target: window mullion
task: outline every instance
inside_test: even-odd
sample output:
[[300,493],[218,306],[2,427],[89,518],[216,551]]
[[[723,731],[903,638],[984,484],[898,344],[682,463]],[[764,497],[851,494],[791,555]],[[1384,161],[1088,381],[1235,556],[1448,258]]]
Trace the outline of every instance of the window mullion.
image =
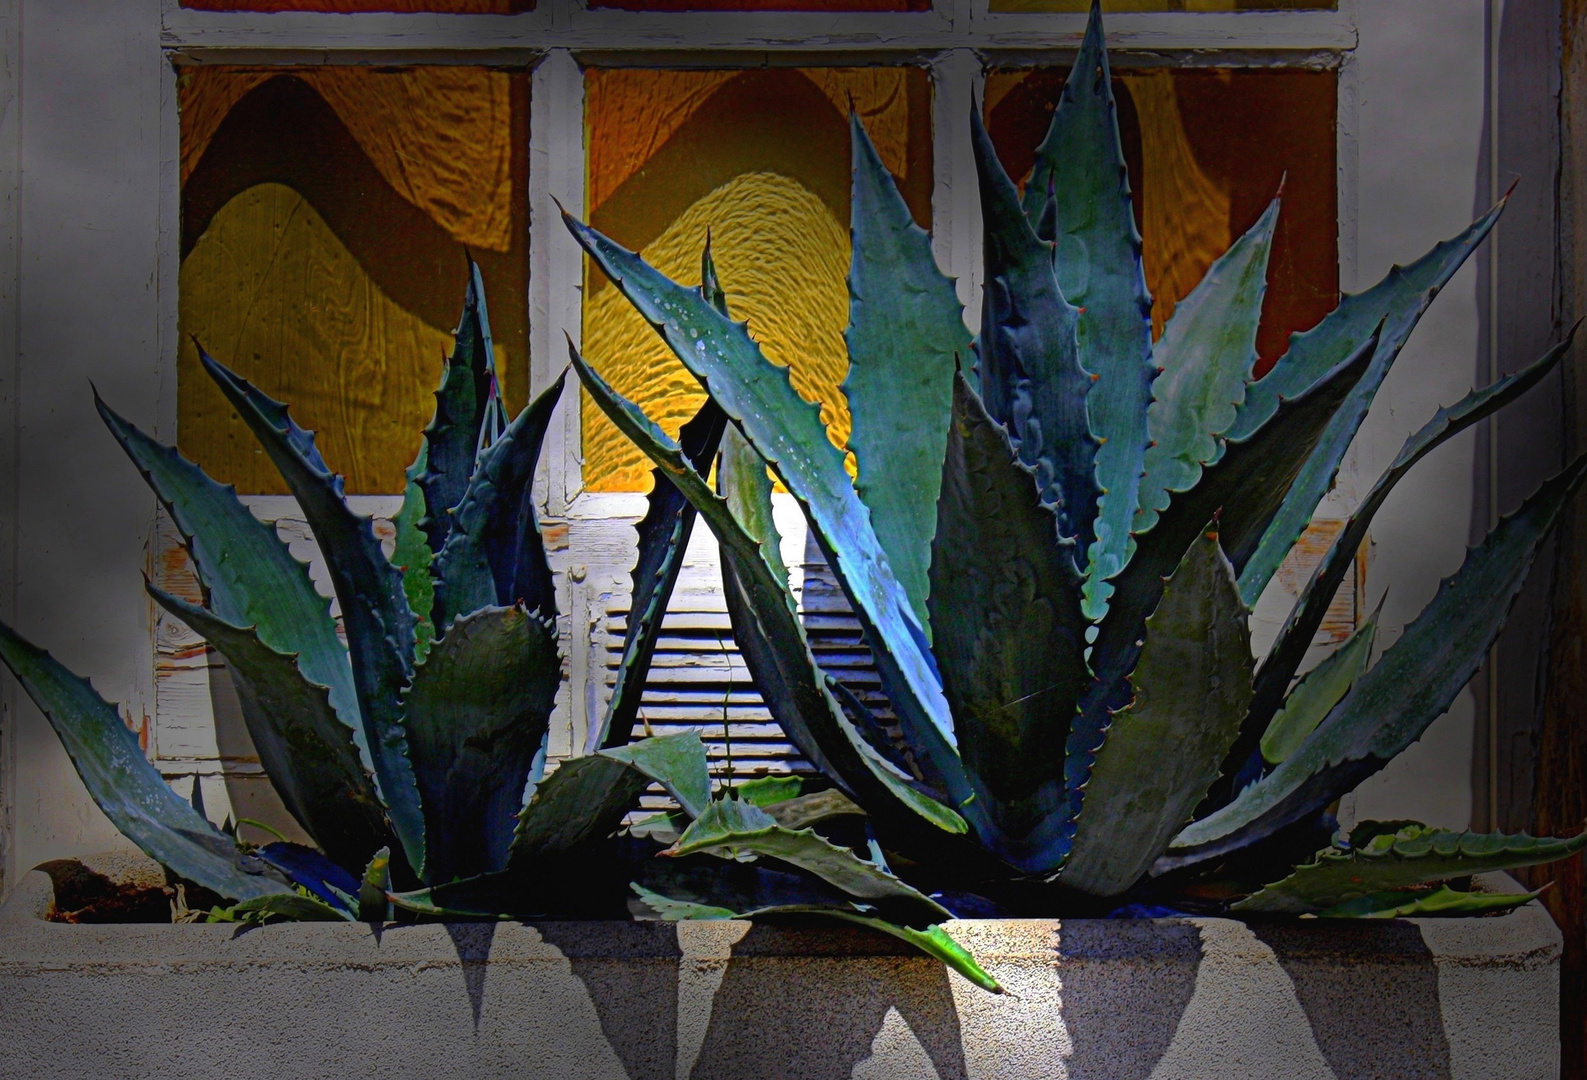
[[[548,386],[567,365],[565,332],[577,344],[581,335],[582,252],[561,221],[557,203],[582,217],[584,210],[583,72],[568,50],[553,50],[535,67],[531,93],[529,193],[530,233],[530,387],[535,393]],[[564,406],[548,436],[544,453],[548,464],[544,504],[550,516],[561,517],[582,487],[580,467],[580,419],[577,407]]]

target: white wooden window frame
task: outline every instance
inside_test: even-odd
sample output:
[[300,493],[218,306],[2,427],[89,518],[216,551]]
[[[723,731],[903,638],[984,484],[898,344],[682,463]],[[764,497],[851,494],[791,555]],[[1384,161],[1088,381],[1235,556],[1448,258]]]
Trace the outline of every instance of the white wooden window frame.
[[[937,0],[932,11],[917,13],[641,13],[588,10],[580,0],[542,0],[537,11],[513,16],[217,13],[190,10],[162,0],[161,46],[172,64],[161,112],[166,220],[180,220],[175,72],[183,66],[225,64],[278,66],[331,65],[469,64],[532,67],[529,155],[529,376],[532,393],[549,384],[566,365],[565,332],[579,342],[583,256],[558,219],[557,206],[585,207],[584,66],[724,68],[888,64],[924,66],[933,85],[933,249],[944,272],[956,277],[968,324],[979,323],[980,218],[966,116],[979,97],[988,68],[1063,63],[1073,57],[1085,28],[1084,14],[992,14],[986,0]],[[605,703],[603,656],[607,610],[628,591],[636,519],[643,513],[643,496],[586,492],[582,483],[580,409],[565,404],[550,434],[536,490],[548,525],[565,527],[566,542],[552,545],[568,673],[549,747],[554,757],[580,752]],[[1341,0],[1336,11],[1117,14],[1107,17],[1108,42],[1115,66],[1182,66],[1336,68],[1340,281],[1352,286],[1355,260],[1356,0]],[[197,670],[157,690],[152,752],[172,778],[204,775],[210,803],[226,799],[221,771],[239,768],[206,756],[204,728],[214,726],[210,703]],[[164,328],[157,429],[168,440],[176,430],[176,289],[163,288],[160,315]],[[679,588],[680,596],[719,594],[714,544],[707,530],[698,529]],[[786,500],[778,506],[790,567],[803,562],[804,528],[796,508]],[[177,237],[168,229],[161,254],[163,282],[178,280]],[[261,517],[294,516],[290,499],[256,499]],[[375,498],[367,509],[386,512],[389,499]]]

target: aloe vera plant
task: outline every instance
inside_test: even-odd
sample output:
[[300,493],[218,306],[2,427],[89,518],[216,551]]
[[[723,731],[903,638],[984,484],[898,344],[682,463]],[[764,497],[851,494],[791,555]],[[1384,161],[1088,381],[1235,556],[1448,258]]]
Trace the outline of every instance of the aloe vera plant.
[[[983,218],[985,291],[979,335],[967,333],[956,296],[857,118],[854,122],[848,393],[855,481],[818,415],[725,307],[719,282],[686,288],[570,215],[565,222],[590,257],[663,337],[727,421],[713,492],[698,461],[571,349],[573,365],[594,401],[643,450],[717,535],[735,637],[772,713],[801,751],[860,807],[903,876],[920,885],[974,893],[1007,911],[1106,910],[1124,903],[1341,915],[1493,910],[1525,901],[1429,890],[1430,883],[1563,858],[1587,844],[1587,835],[1558,840],[1442,833],[1401,822],[1385,834],[1366,824],[1312,856],[1332,831],[1328,807],[1421,736],[1468,681],[1496,636],[1537,552],[1587,472],[1578,459],[1498,525],[1392,647],[1372,662],[1375,622],[1297,682],[1307,648],[1389,490],[1428,452],[1528,391],[1561,359],[1567,340],[1529,367],[1444,408],[1414,435],[1335,540],[1266,658],[1253,662],[1248,612],[1310,520],[1385,377],[1429,302],[1492,228],[1503,202],[1459,235],[1340,304],[1257,380],[1255,344],[1280,201],[1278,197],[1180,304],[1155,343],[1097,4],[1023,196],[1001,165],[977,114],[970,118]],[[768,465],[796,500],[861,624],[897,726],[885,726],[820,666],[803,633],[769,511]],[[751,822],[735,822],[733,851],[782,858]],[[672,917],[709,917],[700,900],[655,894],[645,902]]]

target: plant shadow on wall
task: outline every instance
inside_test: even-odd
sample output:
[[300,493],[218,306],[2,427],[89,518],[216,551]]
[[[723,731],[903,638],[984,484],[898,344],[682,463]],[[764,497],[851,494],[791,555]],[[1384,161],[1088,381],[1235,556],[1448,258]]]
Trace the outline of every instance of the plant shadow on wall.
[[[719,413],[729,421],[714,475],[570,346],[570,357],[592,400],[702,514],[718,539],[735,639],[771,713],[804,755],[863,812],[880,860],[963,915],[1472,915],[1504,911],[1531,900],[1466,889],[1471,874],[1556,861],[1580,851],[1587,838],[1461,833],[1407,821],[1363,822],[1340,834],[1330,807],[1418,739],[1468,682],[1498,633],[1536,555],[1587,472],[1587,458],[1572,463],[1490,533],[1391,647],[1378,649],[1375,615],[1320,664],[1303,673],[1306,654],[1380,507],[1418,460],[1536,386],[1571,347],[1568,338],[1526,368],[1439,410],[1407,443],[1338,533],[1260,666],[1252,660],[1248,613],[1307,526],[1391,367],[1426,307],[1493,226],[1503,205],[1294,336],[1267,375],[1255,378],[1262,305],[1281,204],[1277,196],[1174,309],[1155,342],[1098,6],[1022,194],[1006,173],[976,112],[970,117],[984,226],[983,324],[973,340],[950,282],[858,119],[854,117],[847,397],[855,480],[813,405],[731,316],[720,281],[685,288],[591,227],[564,217],[593,262],[653,328],[709,396],[695,423]],[[800,623],[770,510],[772,475],[794,496],[861,625],[895,721],[884,723],[817,661]],[[691,824],[670,850],[778,857],[767,820],[748,807],[734,822]],[[663,918],[720,918],[730,912],[686,890],[647,890],[643,902]],[[736,914],[767,914],[788,906],[758,897]]]

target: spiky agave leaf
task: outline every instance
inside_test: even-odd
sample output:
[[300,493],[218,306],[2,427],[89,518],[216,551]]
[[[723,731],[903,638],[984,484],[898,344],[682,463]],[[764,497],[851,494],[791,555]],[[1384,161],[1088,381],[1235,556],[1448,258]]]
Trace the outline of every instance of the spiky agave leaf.
[[1450,438],[1504,407],[1541,381],[1568,351],[1575,332],[1528,367],[1471,393],[1452,406],[1440,409],[1423,427],[1409,437],[1394,461],[1364,498],[1312,574],[1258,672],[1251,712],[1231,753],[1231,762],[1242,762],[1256,749],[1256,742],[1281,705],[1289,685],[1324,618],[1327,609],[1365,540],[1372,519],[1397,484],[1419,461]]
[[1073,553],[1083,563],[1092,538],[1097,498],[1096,459],[1098,444],[1087,417],[1087,399],[1093,380],[1078,360],[1077,310],[1060,291],[1053,268],[1051,246],[1037,237],[1020,206],[1017,191],[1002,166],[977,110],[972,111],[972,138],[982,210],[985,284],[981,332],[976,344],[980,393],[990,417],[1007,427],[1017,441],[1021,460],[1035,470],[1042,499],[1055,509],[1061,536],[1077,540]]
[[[613,692],[597,729],[591,731],[587,746],[616,746],[628,741],[638,714],[646,676],[662,628],[667,606],[681,570],[697,512],[660,467],[652,469],[653,484],[644,518],[636,525],[638,544],[627,624]],[[678,439],[684,455],[700,475],[707,476],[726,427],[726,416],[710,397],[680,431]],[[726,315],[726,299],[716,275],[709,237],[702,252],[701,292]]]
[[661,784],[685,807],[702,808],[710,793],[704,748],[695,730],[666,736],[658,736],[566,761],[537,785],[520,812],[511,847],[510,870],[524,868],[535,858],[568,851],[587,841],[611,834],[642,792],[653,781]]
[[404,854],[415,872],[422,873],[423,821],[401,722],[400,693],[411,677],[416,637],[401,574],[386,558],[368,517],[353,513],[344,499],[341,478],[331,472],[313,446],[313,435],[294,424],[285,405],[273,400],[199,350],[201,362],[265,450],[295,496],[322,551],[341,608],[360,711],[376,777]]
[[124,724],[116,708],[99,696],[85,679],[78,678],[46,652],[29,643],[4,623],[0,623],[0,656],[53,727],[91,797],[119,831],[151,857],[175,873],[229,899],[245,900],[292,891],[273,874],[245,870],[233,839],[219,832],[184,799],[176,795],[143,753],[137,736]]
[[[859,735],[832,697],[833,692],[811,653],[785,578],[778,578],[775,535],[753,536],[727,499],[713,492],[675,443],[636,406],[616,393],[569,345],[573,366],[593,399],[620,430],[631,439],[665,472],[698,510],[719,541],[724,565],[724,586],[731,611],[736,608],[735,637],[774,715],[805,755],[876,813],[901,803],[909,816],[918,815],[949,832],[964,832],[965,823],[956,813],[908,785]],[[753,467],[723,473],[761,484],[766,483],[764,466],[757,475]],[[734,495],[743,508],[760,498],[754,491]],[[959,770],[961,799],[970,794]]]
[[851,114],[852,180],[851,220],[852,256],[848,279],[850,303],[846,337],[850,366],[843,384],[853,422],[848,442],[857,462],[856,489],[871,513],[876,534],[921,626],[931,635],[926,602],[931,545],[956,364],[970,361],[970,339],[952,281],[940,272],[932,254],[929,235],[917,225],[857,115]]
[[1545,890],[1515,893],[1487,893],[1456,890],[1445,884],[1433,889],[1412,889],[1377,892],[1335,905],[1316,913],[1319,918],[1358,918],[1377,919],[1473,916],[1506,913],[1537,899]]
[[393,521],[396,537],[391,560],[402,574],[404,590],[415,625],[415,662],[422,662],[436,638],[436,632],[432,617],[436,584],[430,570],[434,557],[419,523],[425,512],[424,494],[417,481],[427,468],[428,446],[422,443],[417,456],[405,473],[405,491],[402,505]]
[[1181,831],[1157,867],[1164,870],[1196,863],[1241,847],[1317,811],[1375,773],[1418,738],[1468,683],[1500,630],[1538,550],[1587,472],[1587,457],[1583,457],[1541,487],[1518,511],[1502,520],[1480,545],[1470,550],[1460,570],[1441,584],[1436,596],[1372,669],[1365,673],[1301,747],[1263,779],[1242,791],[1232,802]]
[[1057,516],[1041,499],[1034,472],[1019,460],[1005,429],[990,418],[977,395],[962,377],[956,377],[932,550],[930,604],[937,630],[934,652],[954,716],[965,767],[991,828],[978,830],[978,838],[1001,857],[1029,873],[1051,872],[1069,851],[1061,760],[1075,706],[1090,677],[1084,656],[1086,621],[1081,610],[1081,579],[1068,545],[1059,545]]
[[769,813],[743,800],[729,798],[712,801],[663,855],[677,857],[705,853],[729,860],[766,856],[811,873],[848,896],[877,905],[903,919],[928,924],[952,917],[946,909],[881,866],[860,858],[851,849],[834,844],[811,829],[791,830],[779,824]]
[[1175,499],[1150,531],[1136,538],[1139,544],[1130,562],[1115,580],[1116,589],[1090,658],[1097,679],[1084,697],[1066,746],[1065,770],[1072,811],[1078,813],[1079,801],[1110,714],[1129,702],[1127,677],[1139,655],[1145,620],[1161,599],[1163,582],[1210,519],[1217,519],[1221,545],[1243,536],[1281,498],[1280,491],[1295,474],[1331,415],[1369,365],[1375,344],[1371,341],[1299,398],[1284,402],[1275,418],[1244,442],[1227,445],[1219,459],[1204,469],[1199,484]]
[[474,469],[490,412],[501,410],[499,396],[492,394],[497,380],[482,277],[476,264],[468,260],[469,279],[451,356],[447,358],[439,387],[435,390],[436,410],[425,430],[425,467],[414,477],[423,494],[425,512],[418,522],[433,553],[440,554],[452,528],[450,511],[461,502]]
[[1234,423],[1256,360],[1256,341],[1267,278],[1267,268],[1280,205],[1276,197],[1259,219],[1229,250],[1215,261],[1191,293],[1177,305],[1153,351],[1153,361],[1161,370],[1152,387],[1153,400],[1147,417],[1151,443],[1145,454],[1140,504],[1131,530],[1139,534],[1152,528],[1173,497],[1197,485],[1204,468],[1224,452],[1224,435]]
[[[1313,862],[1296,868],[1293,873],[1234,904],[1231,910],[1253,912],[1316,913],[1387,891],[1447,879],[1547,863],[1563,859],[1587,847],[1587,832],[1568,838],[1535,838],[1526,834],[1480,833],[1432,828],[1415,823],[1393,823],[1399,828],[1378,834],[1348,849],[1330,848],[1320,851]],[[1377,823],[1362,822],[1368,831]]]
[[305,566],[293,558],[272,527],[260,522],[236,497],[231,487],[220,485],[173,449],[154,441],[107,406],[96,394],[95,405],[102,419],[158,497],[184,537],[211,611],[236,626],[253,626],[262,642],[279,652],[296,656],[299,669],[307,681],[327,687],[331,703],[368,762],[369,754],[347,651],[338,638],[327,599],[317,594]]
[[1340,646],[1303,677],[1288,694],[1282,708],[1276,713],[1264,732],[1260,742],[1260,755],[1269,766],[1277,765],[1294,753],[1316,728],[1367,668],[1375,641],[1381,604],[1379,608]]
[[423,663],[418,665],[404,701],[409,752],[421,796],[426,825],[425,879],[433,884],[504,869],[532,763],[544,746],[561,674],[555,625],[519,607],[488,607],[454,620]]
[[1191,815],[1213,780],[1249,706],[1253,665],[1247,611],[1239,599],[1234,571],[1222,551],[1215,531],[1207,530],[1191,546],[1164,587],[1160,604],[1146,622],[1146,643],[1130,680],[1134,700],[1114,717],[1095,759],[1076,823],[1073,849],[1059,879],[1066,885],[1097,896],[1122,894],[1145,873]]
[[516,417],[499,439],[483,450],[461,501],[452,512],[452,531],[432,567],[436,579],[434,623],[443,635],[453,619],[485,607],[521,604],[529,611],[550,619],[556,616],[555,591],[534,504],[532,484],[543,440],[565,384],[565,371]]
[[359,878],[318,850],[288,841],[278,841],[263,846],[255,852],[258,858],[287,876],[296,884],[308,890],[349,919],[357,919],[361,884]]
[[1000,994],[1004,992],[1000,983],[982,968],[972,955],[936,924],[919,929],[868,914],[866,906],[838,900],[823,903],[816,901],[744,905],[736,910],[718,905],[666,896],[635,883],[632,888],[642,908],[638,917],[658,918],[665,921],[746,919],[751,920],[762,917],[808,915],[835,919],[870,928],[900,939],[941,962],[984,990]]
[[237,691],[247,729],[265,772],[286,808],[333,860],[347,866],[360,866],[373,851],[390,841],[385,811],[349,731],[330,706],[327,689],[304,679],[294,658],[261,642],[255,629],[235,626],[212,613],[149,585],[148,592],[158,603],[204,638],[225,657]]
[[677,285],[634,254],[565,214],[564,221],[584,249],[652,325],[778,474],[804,510],[814,533],[864,628],[884,684],[910,742],[919,750],[928,781],[941,787],[959,769],[950,717],[924,634],[872,528],[869,512],[853,488],[839,451],[829,441],[817,407],[795,392],[787,370],[768,363],[743,326],[722,315],[697,291]]
[[1099,5],[1093,4],[1084,39],[1025,188],[1023,205],[1032,224],[1051,220],[1045,238],[1055,240],[1054,263],[1060,290],[1078,308],[1077,339],[1080,366],[1097,377],[1086,399],[1090,426],[1101,442],[1096,457],[1096,482],[1099,493],[1094,542],[1087,556],[1086,614],[1095,621],[1103,617],[1112,588],[1106,581],[1121,569],[1127,557],[1148,440],[1147,414],[1156,367],[1151,358],[1151,299],[1144,280],[1141,239],[1137,231],[1120,137]]

